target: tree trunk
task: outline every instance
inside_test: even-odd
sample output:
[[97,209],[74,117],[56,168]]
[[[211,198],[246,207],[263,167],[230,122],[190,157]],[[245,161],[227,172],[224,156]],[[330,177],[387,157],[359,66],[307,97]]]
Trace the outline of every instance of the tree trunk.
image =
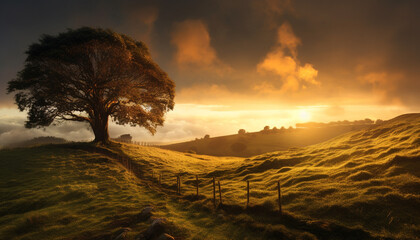
[[111,141],[109,141],[108,124],[108,116],[102,116],[104,117],[98,116],[94,120],[94,124],[91,124],[91,126],[95,135],[94,143],[95,142],[101,143],[105,144],[107,144]]

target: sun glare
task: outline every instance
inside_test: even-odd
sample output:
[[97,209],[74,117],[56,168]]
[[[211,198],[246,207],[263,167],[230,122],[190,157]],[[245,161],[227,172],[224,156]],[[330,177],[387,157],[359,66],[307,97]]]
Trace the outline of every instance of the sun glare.
[[299,117],[300,121],[306,122],[310,120],[311,118],[311,114],[306,110],[300,110],[299,113]]

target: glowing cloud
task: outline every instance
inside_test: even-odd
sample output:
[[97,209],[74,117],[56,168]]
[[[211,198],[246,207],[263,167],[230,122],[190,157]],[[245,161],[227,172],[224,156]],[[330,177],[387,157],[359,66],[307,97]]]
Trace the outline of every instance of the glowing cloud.
[[[307,86],[304,84],[319,85],[321,84],[316,79],[319,71],[315,69],[312,64],[307,63],[303,66],[300,66],[297,56],[297,46],[302,43],[299,38],[294,33],[289,23],[283,23],[278,29],[278,44],[275,49],[267,54],[264,60],[257,65],[257,72],[261,74],[270,73],[280,77],[283,84],[279,92],[292,91],[297,91],[302,88],[304,90]],[[265,87],[260,84],[253,89],[261,90]],[[291,57],[286,54],[286,50],[290,52]],[[267,82],[263,84],[267,86]]]
[[293,57],[296,58],[297,56],[297,47],[301,42],[299,38],[295,35],[289,23],[283,23],[278,29],[278,42],[280,45],[282,49],[288,49]]
[[286,77],[290,75],[294,75],[296,70],[296,66],[297,64],[295,60],[291,57],[289,56],[284,56],[282,49],[276,49],[275,51],[268,53],[266,57],[261,63],[257,65],[257,71],[261,73],[265,73],[263,72],[266,71],[272,72],[283,77]]
[[298,73],[298,77],[308,83],[315,85],[319,85],[321,83],[315,80],[318,74],[318,70],[315,69],[312,64],[304,64],[306,65],[302,67],[299,67]]
[[210,44],[210,36],[208,30],[206,26],[202,21],[198,20],[188,20],[174,24],[174,30],[172,36],[171,43],[175,45],[177,49],[175,56],[175,60],[179,66],[191,65],[205,66],[209,66],[215,63],[217,60],[216,52],[215,51]]

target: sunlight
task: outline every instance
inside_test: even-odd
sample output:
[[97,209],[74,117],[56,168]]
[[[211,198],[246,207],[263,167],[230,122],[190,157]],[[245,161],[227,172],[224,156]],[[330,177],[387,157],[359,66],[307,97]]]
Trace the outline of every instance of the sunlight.
[[308,110],[303,109],[299,111],[299,117],[300,121],[302,121],[306,122],[310,120],[311,119],[311,115]]

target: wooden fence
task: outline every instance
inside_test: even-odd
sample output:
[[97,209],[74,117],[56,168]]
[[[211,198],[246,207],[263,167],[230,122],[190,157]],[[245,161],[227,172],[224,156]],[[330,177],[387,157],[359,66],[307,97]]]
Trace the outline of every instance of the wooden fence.
[[[182,195],[183,191],[182,190],[182,179],[187,177],[188,175],[193,177],[195,184],[188,186],[193,189],[197,198],[199,197],[200,189],[200,179],[205,179],[209,180],[208,176],[203,174],[201,178],[199,178],[199,175],[195,175],[183,173],[184,174],[179,174],[169,173],[173,176],[167,176],[165,179],[166,183],[175,181],[176,191],[177,194]],[[222,205],[223,201],[222,187],[222,183],[220,179],[218,179],[216,184],[216,177],[210,178],[212,182],[213,204],[215,208],[218,206],[216,196],[218,191],[219,205]],[[138,167],[130,158],[126,157],[119,156],[118,159],[121,164],[129,171],[136,175],[139,171]],[[164,187],[163,176],[162,172],[157,172],[152,169],[150,176],[152,181],[157,183],[159,187]],[[282,206],[281,185],[280,181],[276,181],[276,185],[275,191],[277,196],[277,200],[278,210],[281,215],[282,211]],[[246,192],[246,207],[250,207],[250,195],[252,182],[248,180],[244,182]],[[171,184],[166,184],[167,186],[171,186]]]
[[[211,180],[212,190],[212,198],[214,207],[216,207],[223,204],[223,185],[221,180],[214,177],[210,178],[205,176],[199,177],[199,175],[188,174],[182,173],[184,174],[165,173],[165,179],[162,173],[156,174],[156,171],[152,171],[151,176],[152,180],[157,183],[160,187],[164,187],[165,184],[168,187],[175,183],[176,193],[182,195],[185,191],[188,186],[190,193],[191,191],[195,192],[195,196],[198,198],[200,195],[200,180]],[[282,210],[282,205],[281,186],[280,181],[276,181],[275,191],[277,198],[277,202],[278,210],[281,214]],[[250,196],[252,181],[246,180],[248,181],[244,181],[244,188],[246,192],[246,207],[250,207]],[[186,179],[192,184],[188,185],[187,184],[183,185],[183,179]],[[219,204],[216,203],[218,199]],[[190,180],[193,179],[193,181]]]

